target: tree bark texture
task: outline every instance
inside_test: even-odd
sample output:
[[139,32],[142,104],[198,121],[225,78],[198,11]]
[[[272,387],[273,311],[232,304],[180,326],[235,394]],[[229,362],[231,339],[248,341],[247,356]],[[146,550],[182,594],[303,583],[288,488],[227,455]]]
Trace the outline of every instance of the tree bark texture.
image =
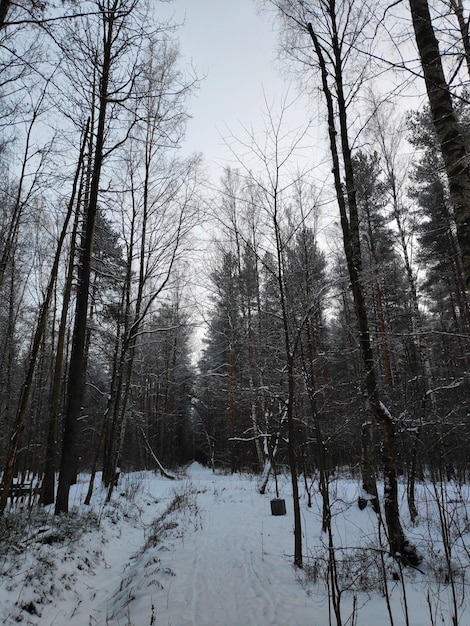
[[463,262],[463,268],[467,291],[470,291],[470,159],[465,144],[453,107],[451,94],[445,78],[437,39],[434,32],[427,0],[409,0],[416,41],[420,57],[435,130],[439,140],[449,185],[450,197],[453,205],[457,231],[457,235]]

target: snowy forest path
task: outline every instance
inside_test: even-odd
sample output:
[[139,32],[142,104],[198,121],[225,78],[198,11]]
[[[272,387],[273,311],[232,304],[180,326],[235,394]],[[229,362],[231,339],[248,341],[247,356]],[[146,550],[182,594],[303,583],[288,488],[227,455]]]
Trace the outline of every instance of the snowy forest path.
[[271,517],[269,498],[258,493],[254,481],[237,481],[228,476],[226,484],[221,476],[211,478],[207,471],[198,473],[196,465],[189,469],[190,484],[197,492],[197,500],[201,521],[199,527],[184,540],[184,545],[172,547],[172,566],[176,575],[169,581],[165,607],[156,607],[156,625],[213,626],[218,623],[227,626],[269,626],[290,624],[293,606],[305,605],[305,624],[311,619],[312,604],[302,587],[298,585],[298,593],[292,595],[292,580],[294,576],[292,559],[286,552],[292,553],[293,546],[286,546],[280,537],[292,537],[292,515]]
[[[87,488],[87,476],[83,474],[74,489],[73,511],[64,519],[40,510],[14,535],[13,548],[0,559],[0,623],[10,626],[20,623],[36,626],[251,626],[322,626],[331,622],[328,588],[325,584],[326,547],[321,532],[321,495],[314,489],[311,508],[305,501],[302,510],[304,557],[304,571],[293,568],[294,535],[290,479],[285,475],[280,475],[280,497],[285,499],[287,515],[272,516],[270,504],[272,493],[259,495],[256,478],[247,474],[224,475],[194,463],[173,482],[151,471],[123,475],[110,503],[105,503],[106,489],[97,489],[90,508],[82,504]],[[357,505],[358,480],[340,478],[330,487],[335,498],[334,533],[337,558],[343,557],[339,575],[343,593],[341,601],[343,623],[384,625],[390,623],[381,586],[381,565],[377,558],[377,518],[371,507],[361,511]],[[431,559],[418,571],[406,572],[406,598],[412,626],[428,626],[430,609],[434,610],[432,623],[450,623],[449,590],[441,581],[433,584]],[[388,591],[395,624],[402,624],[405,604],[402,585],[395,581],[389,561]],[[468,537],[467,508],[470,498],[470,488],[451,492],[452,514],[466,526],[461,538]],[[439,545],[439,533],[431,530],[439,527],[437,508],[419,527],[407,527],[422,539],[429,535],[433,548]],[[419,501],[431,511],[429,486],[423,485]],[[461,605],[459,624],[470,624],[467,606]],[[10,523],[20,520],[21,509],[11,511]],[[468,563],[468,551],[463,545],[461,562]],[[402,498],[407,497],[403,483]]]
[[4,568],[4,576],[0,578],[0,622],[7,625],[22,622],[37,626],[225,626],[310,626],[319,606],[324,606],[324,598],[307,591],[302,573],[293,568],[293,517],[288,482],[285,480],[287,515],[271,516],[270,495],[259,495],[256,481],[252,476],[215,474],[194,462],[175,482],[149,472],[123,476],[111,502],[105,505],[106,489],[98,489],[91,509],[82,505],[88,479],[84,474],[75,487],[73,499],[74,512],[65,520],[51,518],[50,524],[30,533],[26,551]]

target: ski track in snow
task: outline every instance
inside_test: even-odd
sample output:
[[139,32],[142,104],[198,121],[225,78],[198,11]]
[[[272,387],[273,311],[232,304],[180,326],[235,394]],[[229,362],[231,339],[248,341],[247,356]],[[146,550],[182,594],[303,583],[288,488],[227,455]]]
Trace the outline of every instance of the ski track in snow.
[[[153,589],[135,603],[131,602],[127,608],[132,624],[150,624],[150,604],[148,599],[151,594],[155,615],[154,622],[156,626],[278,626],[312,624],[314,601],[296,581],[292,558],[286,551],[291,552],[293,547],[293,522],[291,516],[271,516],[269,496],[262,496],[256,492],[256,481],[242,480],[237,476],[219,476],[215,479],[206,469],[201,472],[189,470],[189,486],[197,490],[198,521],[190,524],[182,537],[173,540],[159,552],[163,568],[171,568],[172,575],[160,580],[163,589]],[[108,624],[125,624],[122,608],[119,613],[114,613]],[[137,617],[146,614],[148,621],[139,621]],[[297,617],[292,621],[292,611]]]
[[[294,577],[290,558],[282,553],[282,546],[276,538],[277,534],[292,536],[292,520],[287,517],[272,517],[268,511],[269,501],[253,494],[251,507],[232,501],[231,494],[226,500],[224,492],[216,498],[217,505],[202,511],[202,528],[193,535],[191,545],[185,544],[184,551],[191,551],[190,566],[185,572],[178,571],[168,591],[168,609],[156,613],[160,619],[157,623],[182,626],[223,624],[227,626],[245,626],[282,625],[289,624],[292,613],[289,607],[296,603],[299,611],[299,597],[292,597],[290,584],[288,597],[283,591],[282,576]],[[181,608],[181,615],[176,604],[178,598],[185,598],[186,606]],[[204,509],[204,501],[211,497],[206,495],[198,499]],[[300,594],[308,599],[304,591],[299,587]],[[236,540],[236,550],[232,544]],[[311,615],[311,606],[308,611]]]

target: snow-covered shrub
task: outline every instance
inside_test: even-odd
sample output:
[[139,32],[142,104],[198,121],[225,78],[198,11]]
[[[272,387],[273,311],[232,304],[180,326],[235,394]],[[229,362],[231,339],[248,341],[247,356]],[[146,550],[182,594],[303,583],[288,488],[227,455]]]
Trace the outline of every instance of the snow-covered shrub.
[[180,524],[181,519],[190,520],[195,523],[198,517],[199,513],[197,502],[197,489],[188,481],[181,490],[175,490],[172,499],[163,513],[153,521],[150,527],[146,543],[141,552],[157,545],[165,536],[168,531],[173,530]]
[[[377,591],[384,595],[384,576],[391,581],[396,581],[398,576],[395,560],[387,555],[382,563],[381,551],[378,546],[366,546],[358,548],[335,548],[335,555],[338,584],[342,592],[372,592]],[[325,581],[328,582],[329,572],[328,550],[326,546],[319,547],[305,559],[304,568],[304,579],[307,585]]]
[[[0,574],[8,591],[18,593],[12,615],[16,621],[24,621],[23,613],[40,618],[44,607],[74,588],[79,570],[92,570],[96,562],[102,559],[101,546],[89,541],[85,538],[88,532],[98,530],[98,517],[92,509],[73,509],[69,515],[54,516],[49,509],[35,507],[29,511],[16,509],[5,513],[0,520],[0,543],[1,547]],[[20,583],[18,579],[18,572],[24,572]]]

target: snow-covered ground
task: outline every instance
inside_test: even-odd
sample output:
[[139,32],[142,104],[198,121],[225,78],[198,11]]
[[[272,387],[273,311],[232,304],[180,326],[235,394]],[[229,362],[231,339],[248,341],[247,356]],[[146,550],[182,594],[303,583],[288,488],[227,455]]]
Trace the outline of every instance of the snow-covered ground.
[[[272,491],[263,496],[258,493],[256,480],[253,476],[216,474],[194,463],[174,482],[150,472],[124,475],[110,505],[104,505],[104,493],[97,488],[91,507],[82,506],[88,479],[84,475],[73,491],[73,513],[57,521],[50,510],[27,517],[11,508],[0,523],[0,624],[147,626],[323,626],[337,623],[329,602],[327,537],[321,533],[321,503],[315,482],[312,487],[313,504],[309,509],[305,496],[302,503],[304,570],[293,568],[293,520],[288,477],[280,476],[281,497],[286,499],[287,515],[271,516]],[[333,535],[338,576],[342,625],[408,624],[415,626],[451,624],[455,606],[459,625],[470,624],[466,595],[470,540],[467,512],[468,490],[451,485],[436,493],[431,485],[421,485],[418,494],[420,521],[413,527],[404,519],[407,534],[424,555],[421,567],[401,572],[382,547],[377,517],[369,507],[361,512],[357,506],[358,481],[339,478],[332,481]],[[442,537],[443,522],[449,540],[447,557]],[[452,560],[451,576],[447,563]]]

